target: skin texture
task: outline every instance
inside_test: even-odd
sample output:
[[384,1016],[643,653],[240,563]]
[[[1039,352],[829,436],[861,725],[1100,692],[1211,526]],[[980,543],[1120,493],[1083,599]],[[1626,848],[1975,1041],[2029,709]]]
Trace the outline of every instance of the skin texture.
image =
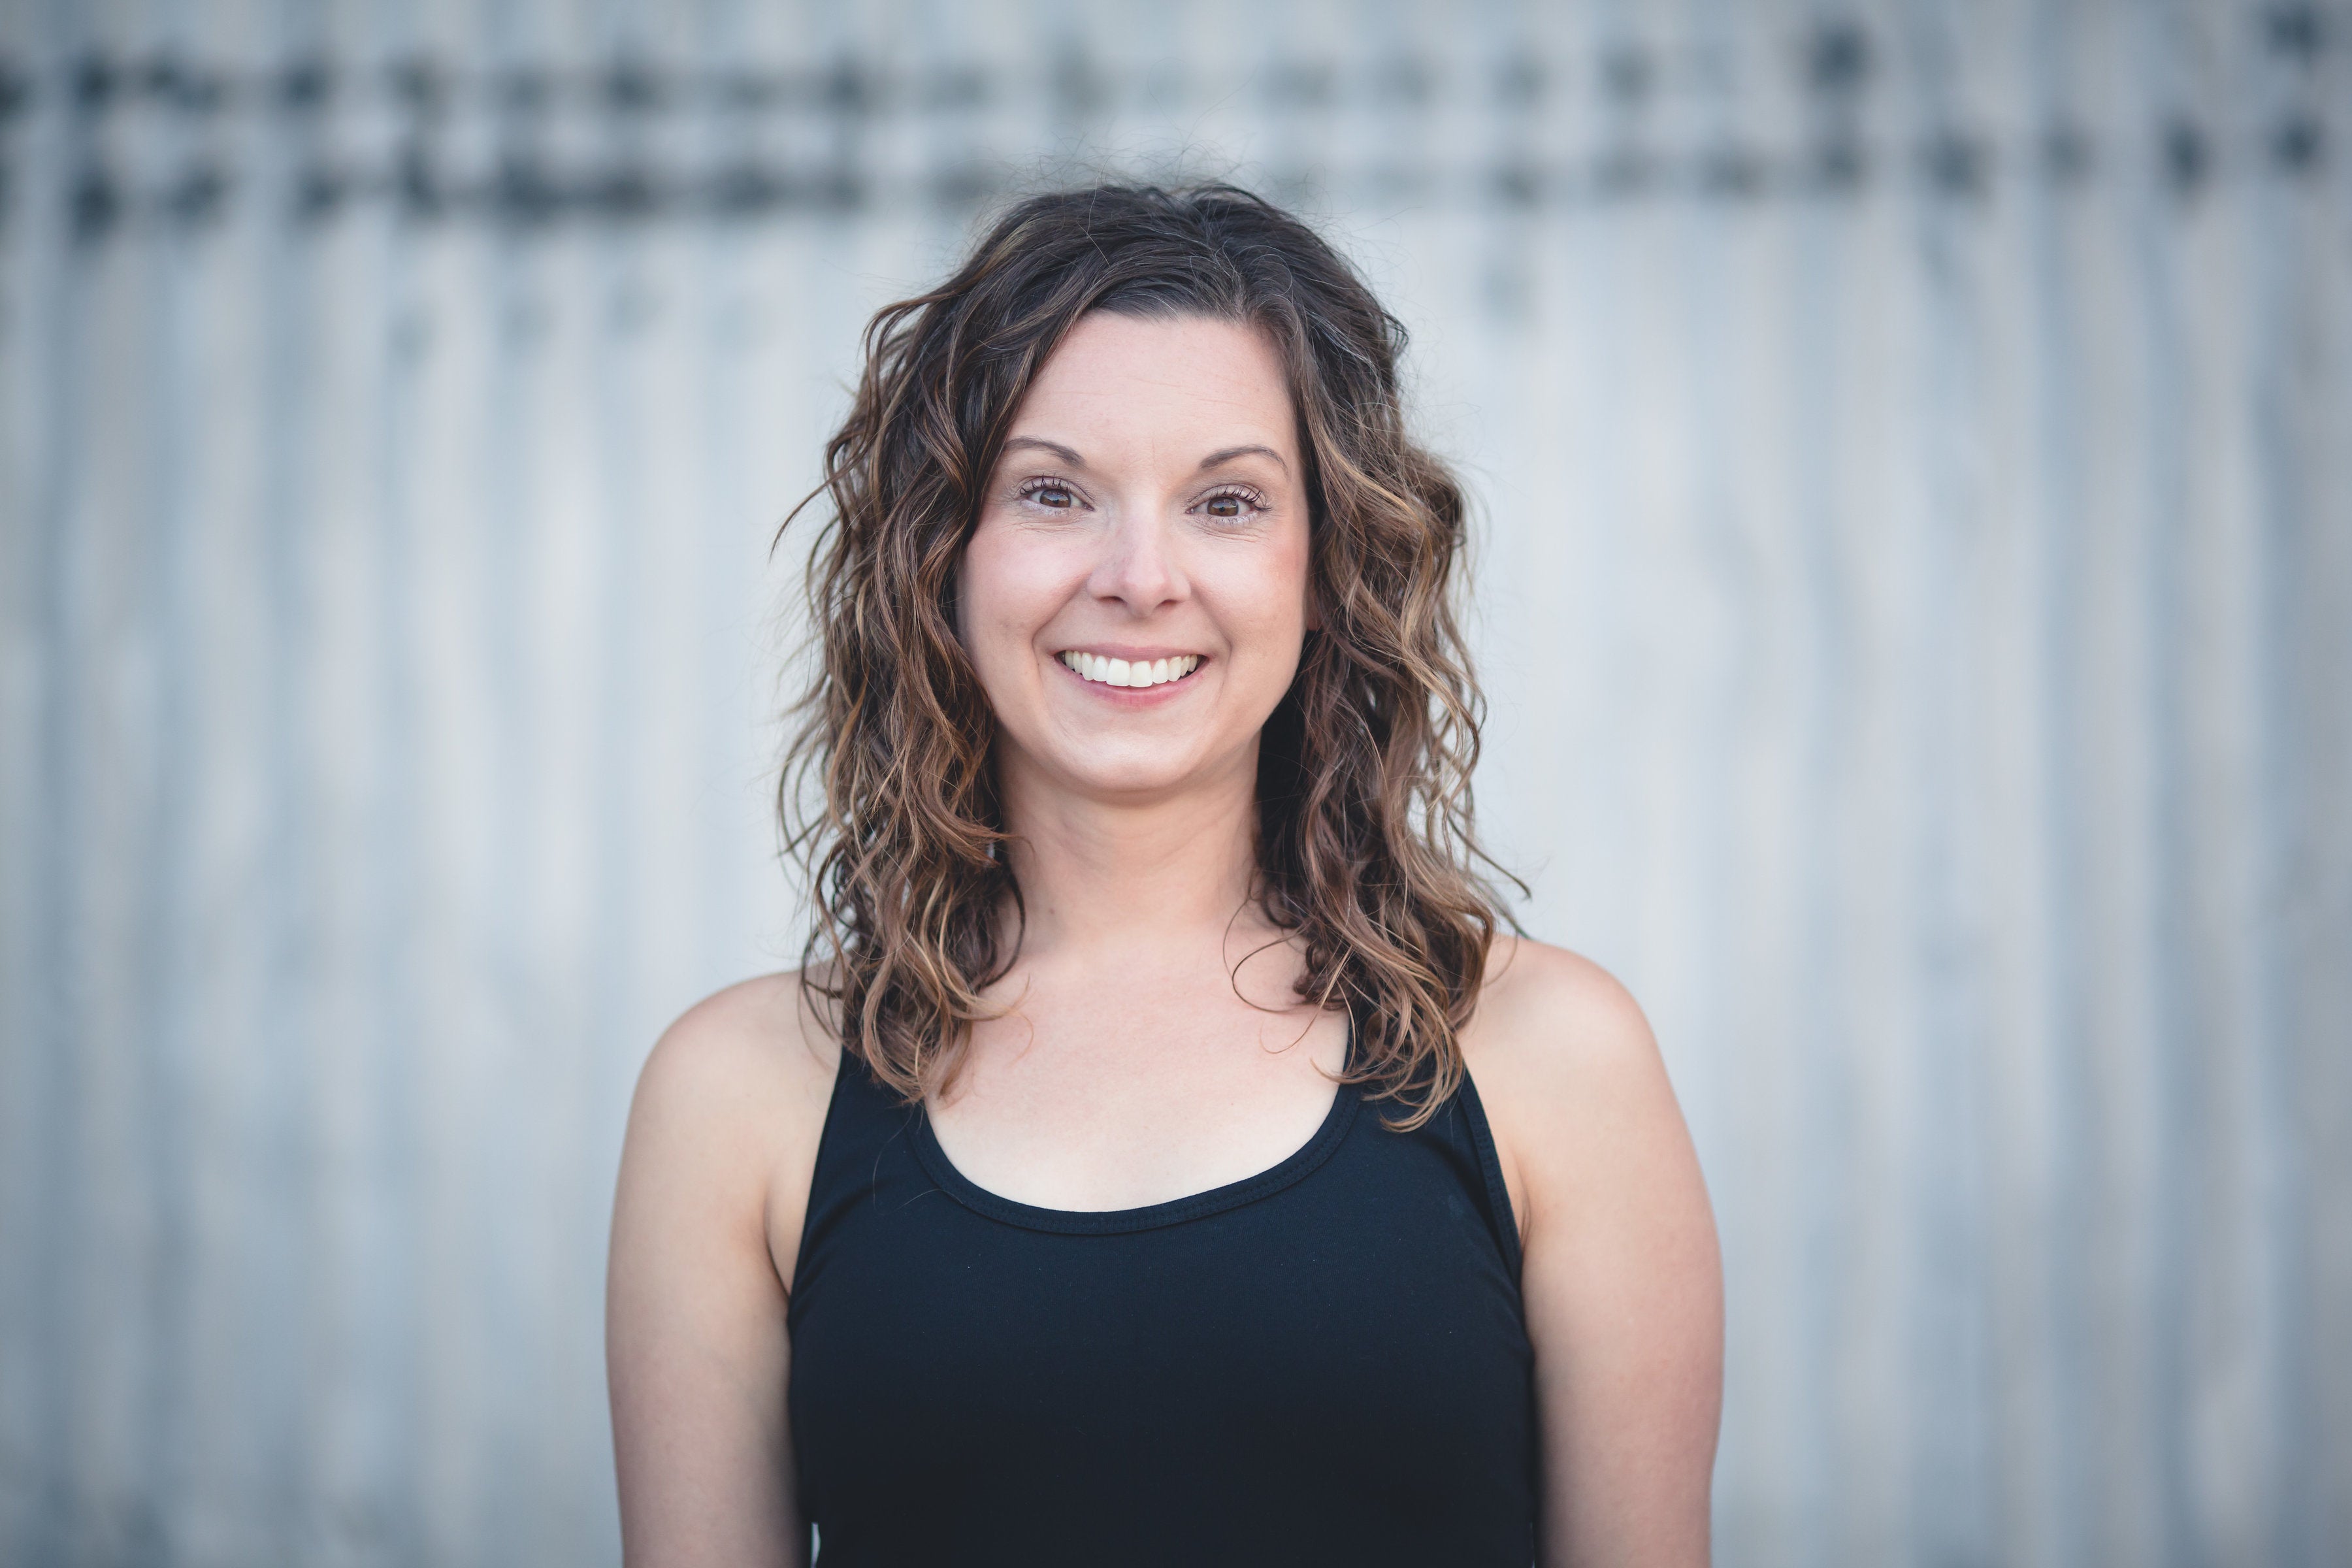
[[[1274,350],[1252,330],[1220,321],[1095,316],[1075,329],[1024,400],[961,569],[959,628],[1001,725],[996,763],[1029,918],[1018,964],[989,998],[1003,1013],[976,1027],[963,1073],[930,1112],[948,1157],[982,1187],[1042,1206],[1107,1210],[1155,1203],[1234,1181],[1280,1162],[1320,1123],[1344,1050],[1344,1023],[1290,994],[1300,956],[1248,901],[1257,734],[1289,682],[1314,617],[1296,424]],[[1488,1111],[1526,1250],[1524,1282],[1543,1435],[1542,1555],[1549,1565],[1703,1564],[1720,1388],[1721,1293],[1716,1239],[1699,1171],[1647,1024],[1625,992],[1590,962],[1537,942],[1500,942],[1463,1048]],[[681,1017],[654,1048],[633,1106],[615,1212],[608,1302],[608,1351],[626,1559],[642,1565],[800,1562],[807,1537],[791,1498],[783,1310],[838,1047],[802,1006],[792,976],[770,976],[721,992]],[[1085,683],[1056,657],[1069,649],[1202,656],[1186,680],[1142,692]]]

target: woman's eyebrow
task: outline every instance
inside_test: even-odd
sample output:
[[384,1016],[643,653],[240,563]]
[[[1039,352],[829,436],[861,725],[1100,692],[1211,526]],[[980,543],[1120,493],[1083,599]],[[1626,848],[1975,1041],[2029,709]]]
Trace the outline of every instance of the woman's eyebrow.
[[1074,449],[1056,442],[1035,437],[1017,436],[1005,440],[1003,450],[1008,453],[1015,449],[1035,448],[1049,452],[1072,467],[1086,468],[1086,460]]
[[1288,466],[1281,455],[1270,447],[1263,445],[1252,444],[1220,449],[1210,454],[1201,461],[1200,469],[1205,471],[1244,456],[1262,456],[1273,460],[1287,473]]

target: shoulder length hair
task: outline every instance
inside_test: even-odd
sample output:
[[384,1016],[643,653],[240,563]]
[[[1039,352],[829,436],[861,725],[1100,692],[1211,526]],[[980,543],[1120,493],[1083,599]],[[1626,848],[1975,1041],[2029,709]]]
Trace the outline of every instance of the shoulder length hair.
[[1355,1043],[1347,1079],[1399,1106],[1398,1127],[1420,1125],[1454,1092],[1464,1074],[1458,1036],[1475,1006],[1501,909],[1474,865],[1488,861],[1473,836],[1470,784],[1483,708],[1451,601],[1465,531],[1464,494],[1445,467],[1407,436],[1397,374],[1405,332],[1346,261],[1301,220],[1245,191],[1211,184],[1177,189],[1110,184],[1034,196],[1006,210],[943,285],[880,310],[864,333],[865,362],[848,416],[824,448],[824,525],[814,546],[808,588],[818,663],[778,792],[786,849],[805,866],[815,915],[801,983],[850,1053],[910,1101],[947,1086],[975,1022],[995,1012],[982,994],[1014,963],[1024,926],[991,760],[995,722],[955,628],[955,573],[1018,403],[1063,336],[1088,311],[1224,320],[1263,331],[1284,363],[1307,471],[1311,582],[1321,629],[1308,633],[1297,678],[1264,729],[1258,773],[1257,895],[1269,919],[1304,950],[1299,998],[1350,1016]]

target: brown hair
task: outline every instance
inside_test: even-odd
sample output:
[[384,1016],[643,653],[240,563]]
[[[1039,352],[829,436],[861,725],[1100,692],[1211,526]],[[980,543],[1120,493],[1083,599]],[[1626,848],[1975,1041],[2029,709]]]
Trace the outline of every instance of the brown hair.
[[998,847],[1007,839],[990,760],[995,722],[955,629],[955,572],[1016,406],[1046,358],[1087,311],[1216,318],[1263,330],[1284,360],[1307,468],[1313,589],[1321,624],[1260,741],[1257,894],[1268,917],[1305,949],[1299,997],[1350,1013],[1356,1046],[1349,1079],[1404,1107],[1399,1126],[1419,1125],[1454,1090],[1463,1072],[1457,1034],[1474,1009],[1500,910],[1476,863],[1469,784],[1483,707],[1450,601],[1454,565],[1465,542],[1465,500],[1448,470],[1406,435],[1396,370],[1405,333],[1342,258],[1299,219],[1243,190],[1213,184],[1171,190],[1111,184],[1027,198],[1003,213],[947,282],[875,315],[851,411],[824,452],[827,523],[814,544],[808,590],[820,660],[778,793],[787,848],[806,865],[816,914],[801,984],[877,1079],[912,1100],[944,1085],[1020,946],[1021,891]]

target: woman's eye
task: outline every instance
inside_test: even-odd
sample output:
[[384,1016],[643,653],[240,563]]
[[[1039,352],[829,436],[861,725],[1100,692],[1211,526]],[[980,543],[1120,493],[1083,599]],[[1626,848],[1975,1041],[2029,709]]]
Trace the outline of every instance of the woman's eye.
[[1047,485],[1030,489],[1028,499],[1041,505],[1055,509],[1067,509],[1076,503],[1075,494],[1066,487],[1055,485]]
[[1208,515],[1222,519],[1237,519],[1243,517],[1251,507],[1250,499],[1235,494],[1224,494],[1213,497],[1203,505]]

